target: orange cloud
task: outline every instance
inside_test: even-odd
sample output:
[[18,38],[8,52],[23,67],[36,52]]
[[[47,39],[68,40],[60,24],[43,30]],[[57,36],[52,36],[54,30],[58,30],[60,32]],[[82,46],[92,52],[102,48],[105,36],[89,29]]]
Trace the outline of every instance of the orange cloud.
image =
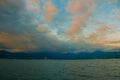
[[[104,41],[105,41],[104,45],[106,46],[115,47],[120,47],[120,35],[119,37],[120,32],[116,33],[115,33],[107,35]],[[117,34],[117,38],[116,36]]]
[[103,44],[106,46],[114,47],[115,48],[120,47],[120,42],[116,43],[109,43]]
[[53,18],[57,11],[57,9],[51,1],[48,1],[44,3],[44,19],[45,21],[49,21]]
[[83,8],[87,7],[91,4],[93,4],[92,7],[94,4],[93,5],[94,1],[92,0],[69,0],[66,8],[67,11],[73,13],[77,13],[81,11],[79,10],[83,10]]
[[[67,34],[71,34],[69,35],[74,34],[75,34],[79,32],[81,27],[82,27],[83,24],[86,20],[92,13],[95,7],[94,5],[95,5],[93,1],[94,0],[86,0],[88,1],[84,0],[86,1],[80,0],[74,0],[76,1],[70,0],[70,3],[69,1],[67,8],[68,6],[67,11],[71,13],[71,12],[75,12],[76,14],[73,16],[72,17],[71,21],[72,21],[70,26],[67,31]],[[93,6],[89,8],[89,4],[90,5],[91,5]],[[88,8],[87,10],[84,8]]]
[[26,51],[33,50],[37,48],[38,47],[31,42],[31,37],[27,35],[17,35],[3,32],[1,32],[0,35],[0,43],[7,47],[9,49],[7,50],[14,51]]
[[83,4],[79,3],[82,1],[80,0],[71,0],[68,2],[67,9],[68,12],[74,12],[72,13],[77,12],[82,8],[83,8]]
[[38,25],[38,29],[40,32],[44,32],[45,30],[45,29],[44,25],[40,25],[42,24]]
[[[107,46],[114,47],[120,47],[120,35],[119,37],[120,32],[116,30],[117,31],[113,30],[113,28],[105,26],[101,26],[99,27],[93,32],[89,35],[88,39],[90,42],[90,43],[94,44]],[[117,37],[115,36],[118,35]],[[113,34],[113,32],[114,32],[114,33]]]
[[52,32],[48,32],[46,35],[49,37],[54,37],[54,36]]
[[69,38],[71,39],[69,40],[74,41],[80,41],[82,39],[81,36],[73,36]]
[[89,37],[91,38],[95,37],[93,38],[98,37],[103,37],[105,35],[107,35],[105,34],[109,31],[109,27],[103,25],[103,26],[98,27],[95,31],[90,34]]
[[106,35],[109,33],[110,29],[109,27],[102,25],[104,26],[101,26],[97,28],[91,33],[90,33],[88,38],[89,38],[90,41],[94,44],[101,44],[105,42],[104,40]]

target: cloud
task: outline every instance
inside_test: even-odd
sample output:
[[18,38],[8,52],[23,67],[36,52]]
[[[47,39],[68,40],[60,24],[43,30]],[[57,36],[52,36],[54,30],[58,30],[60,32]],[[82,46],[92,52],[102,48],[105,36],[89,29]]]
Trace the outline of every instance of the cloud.
[[44,25],[40,25],[42,24],[38,25],[38,29],[40,32],[44,32],[45,30],[45,29]]
[[[107,25],[106,21],[105,23],[106,13],[104,13],[104,18],[100,18],[102,17],[98,15],[102,13],[93,13],[98,10],[97,9],[99,7],[96,7],[97,3],[93,0],[63,0],[64,2],[64,6],[62,1],[46,0],[0,0],[0,49],[3,49],[11,51],[43,51],[41,50],[46,51],[69,52],[76,52],[76,53],[80,51],[93,51],[99,49],[103,49],[104,47],[102,46],[113,47],[118,47],[120,38],[119,37],[119,32],[118,30],[114,30],[113,27],[117,29],[116,26],[110,24],[110,26],[112,25],[112,28]],[[119,8],[115,10],[112,11],[115,12],[115,16],[119,15]],[[93,22],[89,22],[89,19],[95,20]],[[100,12],[102,10],[98,9]],[[105,7],[102,4],[103,8]],[[115,36],[118,35],[117,37]]]
[[109,31],[109,27],[103,25],[98,27],[94,30],[96,31],[94,31],[88,36],[91,38],[103,37],[105,35],[107,35],[105,34]]
[[120,48],[120,42],[113,42],[115,43],[111,42],[113,43],[109,42],[111,43],[106,43],[103,45],[108,46],[115,48]]
[[106,2],[111,3],[118,3],[118,0],[105,0]]
[[17,8],[21,9],[25,9],[23,8],[25,7],[24,0],[0,0],[0,5],[3,9],[7,9],[8,10]]
[[112,18],[120,19],[120,8],[116,8],[114,9],[113,9],[110,15],[111,19]]
[[[71,20],[71,24],[68,29],[67,32],[67,34],[71,34],[69,35],[74,34],[75,34],[79,32],[81,27],[83,27],[83,25],[88,18],[92,13],[95,7],[95,2],[94,4],[93,0],[89,0],[87,1],[85,0],[83,3],[83,0],[70,0],[68,3],[67,7],[67,11],[70,13],[74,13],[75,15],[72,16]],[[89,5],[92,5],[90,8]]]
[[[117,32],[112,33],[108,35],[107,35],[105,39],[106,43],[104,43],[104,45],[114,47],[120,47],[120,35],[119,37],[120,31],[115,31]],[[117,37],[116,38],[116,36],[117,36]]]
[[46,1],[44,4],[44,20],[46,21],[50,21],[54,16],[57,12],[57,9],[54,5],[52,1]]
[[69,0],[68,4],[66,9],[67,9],[68,12],[76,13],[77,12],[81,9],[84,8],[84,5],[80,3],[82,2],[83,3],[81,0]]
[[110,27],[104,25],[100,25],[102,26],[97,27],[94,31],[90,33],[88,39],[94,44],[100,44],[104,43],[105,36],[109,34],[110,28]]
[[41,11],[40,6],[40,0],[26,0],[26,9],[37,13],[40,14]]
[[[28,51],[33,50],[37,48],[36,45],[34,45],[31,41],[31,40],[30,36],[26,35],[19,35],[21,34],[17,35],[13,34],[4,32],[0,32],[0,43],[6,47],[8,49],[6,50],[13,51]],[[2,47],[1,46],[1,48],[2,48]]]
[[120,44],[119,46],[120,42],[120,37],[116,35],[119,35],[120,33],[118,29],[117,30],[112,27],[104,26],[105,25],[98,27],[96,30],[91,33],[90,34],[88,40],[89,38],[90,43],[100,45],[112,47],[120,47]]
[[3,6],[5,4],[5,0],[1,0],[0,2],[0,6]]

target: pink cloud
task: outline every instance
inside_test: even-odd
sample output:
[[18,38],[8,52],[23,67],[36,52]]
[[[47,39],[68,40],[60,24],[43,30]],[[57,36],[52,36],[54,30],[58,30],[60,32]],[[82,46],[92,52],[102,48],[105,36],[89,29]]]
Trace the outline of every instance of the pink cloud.
[[[93,0],[86,0],[88,1],[84,0],[86,1],[80,0],[71,0],[68,2],[67,11],[70,13],[74,13],[74,15],[73,15],[71,20],[71,24],[67,31],[67,34],[75,34],[79,32],[81,27],[82,27],[83,24],[92,13],[95,7],[95,4]],[[89,5],[93,5],[92,6],[89,8]],[[84,8],[88,8],[87,10]],[[82,13],[79,13],[80,12]]]
[[44,3],[44,19],[45,21],[49,21],[53,18],[57,11],[57,9],[52,2],[53,1],[48,1]]
[[[113,30],[113,28],[112,27],[104,26],[105,25],[101,26],[96,29],[94,30],[96,31],[94,31],[90,34],[88,38],[90,42],[90,43],[95,44],[107,46],[114,47],[120,47],[119,43],[120,45],[120,35],[119,37],[120,32],[117,30]],[[117,37],[115,36],[118,35]]]

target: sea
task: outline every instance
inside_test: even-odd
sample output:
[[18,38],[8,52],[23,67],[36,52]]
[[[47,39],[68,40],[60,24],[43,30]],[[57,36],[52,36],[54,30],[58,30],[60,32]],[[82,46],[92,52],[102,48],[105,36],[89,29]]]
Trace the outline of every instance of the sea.
[[80,60],[32,60],[8,59],[0,59],[0,80],[120,80],[120,59],[98,59]]

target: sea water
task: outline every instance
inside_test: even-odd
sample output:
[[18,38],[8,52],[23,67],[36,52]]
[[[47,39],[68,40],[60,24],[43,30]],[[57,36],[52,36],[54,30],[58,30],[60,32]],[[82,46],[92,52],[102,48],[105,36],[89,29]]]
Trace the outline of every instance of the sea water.
[[1,59],[0,62],[0,80],[120,80],[120,59],[102,59],[84,60],[25,60],[7,59]]

